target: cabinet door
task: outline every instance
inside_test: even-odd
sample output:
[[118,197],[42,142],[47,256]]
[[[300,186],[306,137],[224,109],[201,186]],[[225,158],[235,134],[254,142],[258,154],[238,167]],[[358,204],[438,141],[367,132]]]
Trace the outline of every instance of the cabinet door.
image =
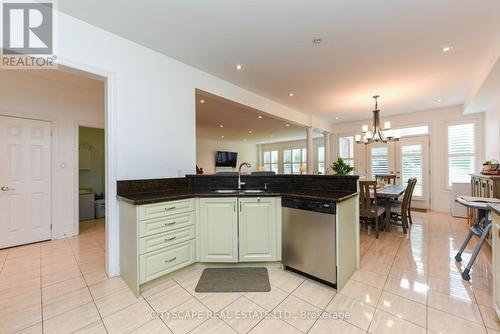
[[264,261],[277,261],[277,234],[276,211],[276,198],[239,198],[239,258],[240,262]]
[[238,262],[238,237],[237,198],[202,198],[200,201],[199,219],[200,227],[200,262]]

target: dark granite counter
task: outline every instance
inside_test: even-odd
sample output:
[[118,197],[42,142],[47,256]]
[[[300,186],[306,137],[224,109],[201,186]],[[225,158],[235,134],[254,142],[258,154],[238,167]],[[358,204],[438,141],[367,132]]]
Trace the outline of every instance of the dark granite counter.
[[489,202],[488,207],[497,214],[500,215],[500,203],[494,203],[496,204],[490,203]]
[[337,192],[327,192],[287,191],[271,191],[259,193],[247,193],[243,192],[231,193],[218,193],[214,191],[208,191],[204,192],[200,191],[160,191],[156,192],[149,192],[125,194],[117,196],[119,199],[132,204],[138,205],[155,203],[197,197],[278,197],[276,196],[316,200],[320,201],[339,202],[356,195],[358,193],[335,191]]
[[272,197],[281,196],[322,201],[339,202],[349,198],[357,194],[357,184],[358,176],[334,176],[312,175],[269,175],[265,176],[251,175],[242,175],[242,179],[246,184],[244,189],[267,189],[267,192],[251,193],[240,192],[232,193],[217,193],[214,189],[235,189],[237,184],[237,175],[204,175],[200,176],[188,175],[183,178],[119,181],[117,185],[119,199],[135,205],[148,204],[197,197]]

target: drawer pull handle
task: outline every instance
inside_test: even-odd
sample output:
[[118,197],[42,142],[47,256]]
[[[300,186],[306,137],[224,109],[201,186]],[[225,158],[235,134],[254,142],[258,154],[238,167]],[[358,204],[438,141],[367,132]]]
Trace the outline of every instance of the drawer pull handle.
[[176,208],[174,205],[173,207],[171,207],[165,208],[165,211],[170,210],[172,210]]
[[166,223],[165,222],[164,226],[170,226],[176,224],[175,220],[174,222]]
[[167,260],[165,260],[166,263],[171,262],[177,259],[176,258],[175,256],[174,258]]
[[172,236],[174,237],[166,238],[165,241],[171,241],[177,238],[175,237],[177,236]]

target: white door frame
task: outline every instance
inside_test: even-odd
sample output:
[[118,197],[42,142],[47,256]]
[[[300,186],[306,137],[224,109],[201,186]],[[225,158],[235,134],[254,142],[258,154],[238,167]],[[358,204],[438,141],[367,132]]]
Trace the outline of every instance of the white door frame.
[[[430,197],[430,157],[429,136],[425,135],[420,136],[410,136],[401,138],[401,140],[395,143],[395,158],[396,170],[398,173],[402,173],[401,158],[402,158],[401,147],[403,145],[410,145],[414,143],[422,146],[422,183],[424,187],[423,190],[423,196],[419,197],[417,196],[413,196],[412,204],[416,204],[414,208],[429,209],[431,204]],[[397,174],[400,178],[398,183],[404,183],[406,180],[401,179],[401,174]]]
[[[117,276],[120,274],[119,261],[119,232],[117,190],[117,119],[117,98],[116,94],[117,78],[116,72],[106,69],[98,68],[82,63],[77,63],[59,56],[58,61],[59,66],[64,67],[90,77],[104,79],[105,83],[105,119],[104,123],[105,135],[105,172],[106,222],[105,226],[106,242],[106,272],[109,277]],[[53,126],[55,119],[46,115],[30,114],[20,110],[4,110],[0,109],[0,115],[17,117],[49,121]],[[52,154],[51,179],[52,197],[51,213],[52,223],[54,223],[54,212],[61,209],[55,207],[54,194],[55,170],[54,166],[57,166],[56,154]],[[52,145],[52,153],[57,152],[53,139],[51,139]],[[78,204],[74,208],[76,217],[78,217]],[[54,232],[52,232],[52,238],[54,238]]]
[[[424,161],[423,162],[423,178],[425,195],[423,199],[417,198],[412,199],[418,203],[417,208],[431,209],[431,203],[430,191],[431,187],[430,168],[430,150],[429,143],[431,138],[427,135],[421,135],[417,136],[408,136],[401,138],[399,142],[379,143],[375,143],[368,145],[366,145],[365,150],[366,174],[367,179],[371,179],[374,177],[371,173],[371,147],[388,147],[388,174],[397,174],[398,170],[400,173],[400,165],[401,161],[399,161],[400,155],[399,150],[400,146],[406,142],[412,142],[412,140],[421,141],[423,151],[422,153]],[[395,183],[404,183],[405,180],[397,179]]]
[[[74,168],[73,172],[74,180],[74,184],[77,185],[76,190],[74,193],[74,201],[73,199],[74,207],[73,213],[74,221],[74,233],[75,235],[79,234],[79,199],[79,162],[79,157],[78,153],[79,147],[79,127],[89,127],[93,128],[102,129],[105,131],[105,137],[106,133],[105,125],[102,123],[96,123],[84,121],[76,121],[74,127],[75,134],[74,139]],[[106,160],[105,162],[105,169],[106,167]],[[107,187],[105,184],[105,191]],[[106,144],[105,146],[105,152],[106,150]],[[107,225],[107,219],[106,222]]]
[[[117,276],[120,274],[119,261],[119,229],[117,191],[117,134],[116,121],[117,113],[116,102],[117,98],[116,93],[116,72],[91,66],[87,64],[74,62],[70,60],[59,57],[58,62],[61,65],[77,71],[85,72],[83,74],[98,76],[105,79],[105,120],[104,124],[105,134],[105,192],[106,204],[105,208],[106,222],[105,226],[106,242],[106,272],[109,277]],[[75,214],[77,214],[78,206],[75,206]]]

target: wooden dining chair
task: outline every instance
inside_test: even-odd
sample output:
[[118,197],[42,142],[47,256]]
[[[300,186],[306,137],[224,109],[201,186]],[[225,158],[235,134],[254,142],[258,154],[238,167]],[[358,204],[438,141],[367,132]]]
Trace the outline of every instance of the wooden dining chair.
[[394,185],[396,181],[396,175],[392,174],[376,174],[375,177],[376,182],[379,183],[383,183],[387,185]]
[[[403,228],[403,232],[406,233],[406,231],[409,227],[409,221],[412,225],[410,209],[411,207],[411,202],[413,191],[417,182],[417,178],[412,178],[408,180],[408,184],[404,193],[402,201],[395,201],[391,202],[391,217],[395,225],[402,226]],[[396,223],[401,221],[401,224]]]
[[359,181],[360,193],[360,221],[368,224],[372,221],[374,221],[375,229],[375,235],[378,240],[379,233],[379,217],[383,216],[385,212],[385,208],[382,206],[377,204],[377,193],[376,195],[377,187],[377,181]]

